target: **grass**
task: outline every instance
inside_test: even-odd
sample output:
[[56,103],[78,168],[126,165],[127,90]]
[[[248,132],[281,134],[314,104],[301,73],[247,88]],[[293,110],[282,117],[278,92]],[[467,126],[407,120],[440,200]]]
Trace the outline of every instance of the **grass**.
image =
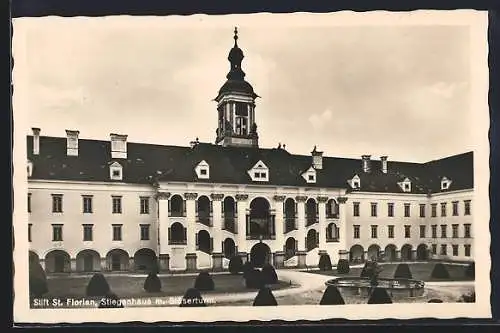
[[[152,297],[175,296],[182,296],[187,289],[194,287],[196,276],[159,276],[162,283],[162,291],[157,293],[148,293],[144,291],[143,287],[146,277],[142,276],[131,276],[107,275],[106,279],[112,291],[119,297]],[[57,276],[47,280],[49,292],[43,296],[47,298],[54,297],[84,297],[86,288],[91,276]],[[243,277],[241,275],[219,274],[211,275],[215,285],[215,291],[202,292],[204,296],[216,293],[237,293],[253,291],[254,290],[245,288]],[[274,290],[290,287],[288,282],[279,281],[278,284],[272,285],[271,289]]]
[[[428,263],[412,263],[408,264],[414,280],[415,279],[428,282],[433,281],[471,281],[475,280],[465,276],[466,265],[449,264],[443,263],[450,275],[450,279],[437,279],[430,277],[435,264],[433,261]],[[343,277],[353,276],[354,277],[359,277],[363,267],[351,267],[349,274],[338,274],[335,268],[330,271],[307,271],[310,273]],[[386,264],[381,264],[382,271],[379,276],[381,278],[393,278],[398,263],[388,263]]]

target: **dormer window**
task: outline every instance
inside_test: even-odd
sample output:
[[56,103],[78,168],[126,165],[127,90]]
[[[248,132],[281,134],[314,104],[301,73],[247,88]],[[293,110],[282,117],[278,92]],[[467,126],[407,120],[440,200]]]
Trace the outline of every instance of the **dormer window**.
[[204,160],[203,160],[195,167],[195,171],[197,175],[198,179],[209,179],[209,167],[208,163]]
[[411,182],[409,178],[405,178],[403,182],[399,182],[398,184],[403,191],[404,192],[411,192],[412,188],[412,186]]
[[360,179],[358,175],[356,175],[350,180],[348,180],[348,184],[350,185],[352,189],[359,189],[360,187]]
[[28,161],[27,166],[27,173],[28,177],[31,177],[32,176],[33,168],[33,163],[30,161]]
[[451,179],[450,181],[447,177],[443,177],[441,181],[441,190],[448,190],[451,184]]
[[249,176],[251,177],[252,181],[265,182],[269,181],[269,171],[266,165],[261,161],[257,162],[252,169],[248,171]]
[[122,170],[122,166],[117,162],[115,162],[110,165],[110,179],[113,180],[122,180],[123,178]]
[[316,170],[312,167],[310,167],[307,171],[302,174],[302,176],[306,181],[308,183],[316,183]]

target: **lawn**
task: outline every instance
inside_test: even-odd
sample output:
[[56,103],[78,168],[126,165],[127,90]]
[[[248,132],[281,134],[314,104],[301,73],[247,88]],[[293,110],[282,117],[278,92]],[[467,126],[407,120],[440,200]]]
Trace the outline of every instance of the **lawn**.
[[[431,274],[434,267],[435,263],[430,262],[428,263],[408,263],[413,279],[422,280],[427,282],[432,281],[443,281],[443,279],[436,279],[431,277]],[[451,264],[443,263],[449,272],[450,278],[444,281],[470,281],[475,280],[465,276],[466,265]],[[363,267],[351,267],[349,274],[338,274],[335,268],[331,271],[308,271],[309,273],[313,273],[327,275],[347,277],[348,276],[359,277]],[[382,271],[379,276],[381,278],[393,278],[396,269],[399,263],[389,263],[387,264],[381,264]]]
[[[159,276],[162,283],[162,291],[157,293],[148,293],[144,291],[143,286],[146,276],[133,276],[107,275],[106,279],[112,291],[119,297],[147,297],[182,296],[187,289],[194,287],[196,276]],[[85,296],[86,287],[91,277],[89,276],[54,276],[47,280],[49,292],[43,297],[80,297]],[[254,291],[254,289],[249,289],[245,288],[243,275],[217,274],[212,275],[215,287],[215,290],[201,293],[204,295],[209,295],[215,293],[236,293]],[[289,287],[289,283],[280,281],[279,283],[271,286],[272,291]]]

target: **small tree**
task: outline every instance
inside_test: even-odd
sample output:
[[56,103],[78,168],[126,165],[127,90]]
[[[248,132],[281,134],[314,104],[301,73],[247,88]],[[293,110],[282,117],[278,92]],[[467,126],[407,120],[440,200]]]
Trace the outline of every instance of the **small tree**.
[[466,267],[465,272],[465,277],[473,279],[475,279],[475,262],[472,262]]
[[276,306],[278,305],[276,300],[270,289],[266,287],[262,287],[259,291],[255,299],[254,298],[253,306]]
[[161,281],[157,275],[155,271],[149,273],[144,283],[143,287],[145,291],[150,293],[159,292],[161,291],[162,285]]
[[337,264],[337,273],[340,274],[348,274],[350,271],[349,263],[347,259],[340,259]]
[[445,265],[441,263],[436,263],[431,274],[431,277],[437,279],[446,279],[450,278],[449,272],[448,271]]
[[318,267],[319,267],[320,271],[331,271],[332,269],[332,265],[330,257],[327,253],[325,253],[320,255]]
[[208,272],[204,271],[200,272],[195,281],[194,288],[195,288],[200,291],[209,291],[214,290],[214,282],[212,278]]
[[89,296],[105,296],[109,294],[110,292],[110,287],[106,279],[103,274],[99,273],[95,273],[92,277],[88,284],[86,288],[86,295]]
[[320,301],[320,305],[338,305],[345,304],[345,302],[337,287],[335,286],[328,286],[323,295]]
[[33,262],[35,261],[29,263],[29,292],[32,297],[40,297],[48,292],[47,280],[45,272],[39,262]]
[[411,279],[412,279],[412,274],[408,264],[404,263],[399,263],[394,274],[394,278]]
[[384,288],[374,288],[369,298],[368,303],[369,304],[390,304],[392,303],[392,299]]
[[243,271],[243,264],[242,260],[240,256],[234,255],[236,256],[231,257],[228,267],[230,273],[234,275],[235,275]]
[[265,264],[263,267],[261,272],[264,284],[274,284],[278,283],[278,277],[276,272],[274,268],[271,264]]
[[182,307],[199,307],[206,306],[206,305],[201,295],[200,291],[194,288],[189,288],[184,295],[179,306]]

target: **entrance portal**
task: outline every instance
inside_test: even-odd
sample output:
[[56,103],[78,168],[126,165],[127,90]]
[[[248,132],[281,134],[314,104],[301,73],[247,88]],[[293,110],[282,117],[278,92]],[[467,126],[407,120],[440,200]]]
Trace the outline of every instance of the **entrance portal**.
[[254,267],[263,267],[264,264],[269,263],[270,263],[271,252],[269,246],[264,243],[256,243],[252,248],[250,254],[250,260]]

